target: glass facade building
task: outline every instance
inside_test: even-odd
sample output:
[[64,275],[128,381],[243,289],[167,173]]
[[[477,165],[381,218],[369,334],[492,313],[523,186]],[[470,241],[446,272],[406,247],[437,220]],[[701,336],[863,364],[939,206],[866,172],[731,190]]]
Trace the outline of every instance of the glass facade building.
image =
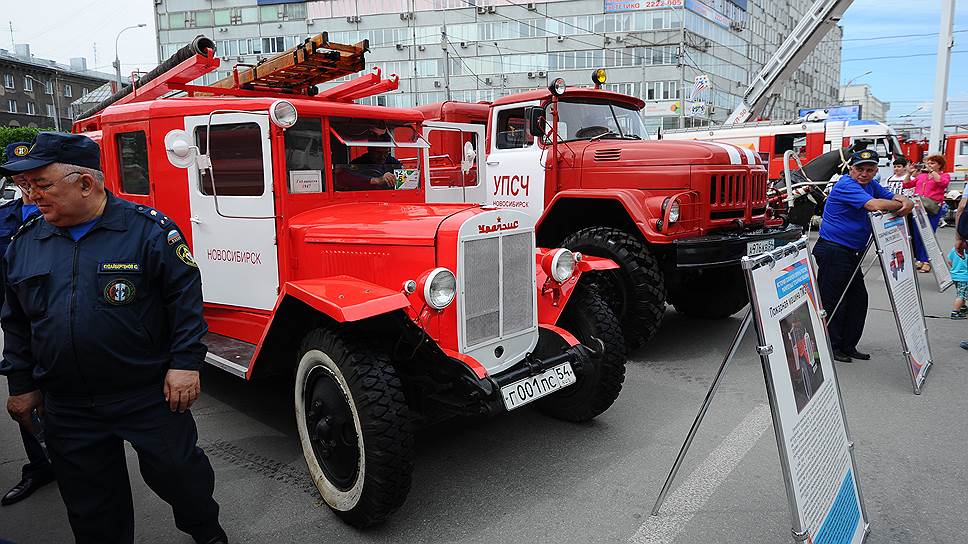
[[[812,0],[647,0],[549,0],[530,2],[511,0],[327,0],[311,2],[279,2],[275,0],[223,0],[215,8],[210,0],[160,0],[155,4],[159,55],[163,60],[200,33],[215,40],[226,69],[207,76],[208,82],[229,75],[228,69],[237,62],[254,64],[261,58],[286,50],[307,37],[326,31],[334,42],[353,43],[367,38],[371,44],[366,67],[379,66],[385,74],[400,75],[400,90],[363,100],[368,103],[404,107],[444,100],[478,101],[546,86],[552,79],[563,76],[570,85],[591,86],[590,71],[603,66],[609,72],[606,88],[643,98],[647,104],[645,115],[649,127],[693,126],[722,121],[739,101],[752,78],[799,22]],[[800,108],[829,106],[838,100],[842,29],[835,28],[770,104],[768,112],[775,119],[794,117]],[[694,94],[694,83],[698,75],[707,75],[708,87]]]

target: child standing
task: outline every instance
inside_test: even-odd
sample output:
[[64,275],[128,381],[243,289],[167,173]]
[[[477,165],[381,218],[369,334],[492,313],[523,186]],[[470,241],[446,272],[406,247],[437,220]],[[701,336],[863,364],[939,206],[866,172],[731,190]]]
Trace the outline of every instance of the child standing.
[[968,306],[966,306],[966,299],[968,299],[968,260],[964,253],[959,253],[957,249],[952,249],[948,256],[949,261],[951,264],[951,276],[956,288],[956,298],[954,302],[954,308],[950,315],[950,319],[966,319],[968,316]]

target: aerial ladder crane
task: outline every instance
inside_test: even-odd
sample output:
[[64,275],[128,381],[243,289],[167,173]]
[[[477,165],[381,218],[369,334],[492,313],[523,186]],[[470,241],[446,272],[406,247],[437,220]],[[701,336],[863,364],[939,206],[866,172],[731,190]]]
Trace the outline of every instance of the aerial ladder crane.
[[785,81],[797,70],[804,60],[817,46],[827,34],[841,19],[853,0],[817,0],[777,51],[756,75],[741,101],[725,121],[724,126],[746,122],[760,113],[768,103],[779,85]]

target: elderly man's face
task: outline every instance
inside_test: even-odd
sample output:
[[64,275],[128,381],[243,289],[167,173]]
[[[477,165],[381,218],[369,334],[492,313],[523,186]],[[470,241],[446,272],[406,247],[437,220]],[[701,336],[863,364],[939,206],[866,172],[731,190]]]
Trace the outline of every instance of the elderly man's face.
[[862,185],[865,185],[871,182],[878,172],[878,168],[876,164],[870,164],[867,163],[850,167],[850,176]]
[[92,193],[93,180],[72,169],[70,165],[54,164],[25,172],[23,176],[30,189],[30,197],[37,206],[47,222],[55,226],[67,227],[81,223],[92,214],[90,199],[86,198]]
[[21,192],[22,198],[23,203],[28,204],[34,203],[30,197],[30,186],[26,179],[26,175],[22,174],[10,176]]

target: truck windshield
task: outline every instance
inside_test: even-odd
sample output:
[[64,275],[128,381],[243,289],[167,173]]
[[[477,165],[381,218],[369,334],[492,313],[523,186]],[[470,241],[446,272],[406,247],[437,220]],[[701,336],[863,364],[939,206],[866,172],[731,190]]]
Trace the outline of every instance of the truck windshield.
[[[648,139],[648,134],[641,119],[639,111],[626,105],[602,101],[559,101],[558,132],[561,140],[585,140],[605,138],[632,139]],[[546,108],[546,118],[550,121],[552,117],[550,103]],[[550,134],[546,139],[550,140]]]

